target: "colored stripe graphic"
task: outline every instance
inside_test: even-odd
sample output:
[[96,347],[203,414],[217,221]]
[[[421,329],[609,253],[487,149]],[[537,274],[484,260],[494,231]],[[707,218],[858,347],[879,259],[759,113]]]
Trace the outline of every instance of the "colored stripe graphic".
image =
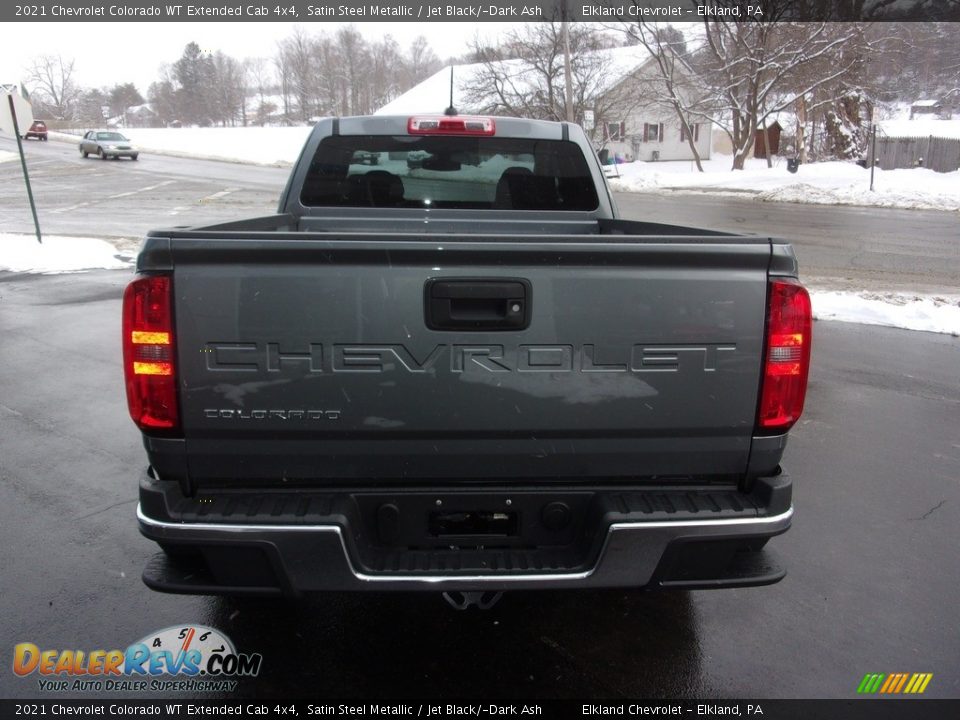
[[890,690],[896,683],[899,678],[899,674],[896,673],[889,675],[880,690],[880,693],[883,694],[890,692]]
[[911,694],[919,694],[924,693],[933,676],[931,673],[921,673],[916,676],[917,678],[911,691]]
[[881,673],[866,673],[857,688],[857,694],[923,694],[933,677],[932,673],[893,673],[888,675]]
[[875,693],[879,688],[881,683],[885,677],[885,674],[867,673],[864,677],[857,691],[858,693],[869,694]]

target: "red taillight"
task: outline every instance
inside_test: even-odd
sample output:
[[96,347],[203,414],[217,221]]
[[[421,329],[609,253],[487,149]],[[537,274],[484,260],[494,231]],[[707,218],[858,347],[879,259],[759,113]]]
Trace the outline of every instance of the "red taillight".
[[421,135],[435,134],[442,135],[466,135],[491,136],[495,135],[495,122],[493,118],[460,116],[421,116],[408,118],[408,134]]
[[810,363],[812,319],[811,303],[808,293],[795,279],[778,279],[770,283],[762,386],[757,428],[766,434],[787,432],[799,418],[803,409]]
[[170,430],[178,427],[178,413],[172,314],[172,278],[165,276],[147,276],[132,281],[125,290],[123,304],[123,362],[129,411],[135,423],[143,430],[160,429]]

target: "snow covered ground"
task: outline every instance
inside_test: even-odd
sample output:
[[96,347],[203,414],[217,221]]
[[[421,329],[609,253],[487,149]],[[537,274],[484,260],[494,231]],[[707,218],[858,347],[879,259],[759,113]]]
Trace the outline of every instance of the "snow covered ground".
[[872,206],[953,211],[960,211],[960,171],[940,173],[924,168],[885,171],[875,169],[874,192],[869,189],[870,171],[850,162],[826,162],[801,165],[796,175],[789,173],[784,159],[774,160],[773,168],[767,168],[765,160],[749,159],[743,171],[732,172],[730,156],[717,155],[703,163],[705,172],[699,173],[692,162],[635,162],[607,168],[613,190],[654,193],[701,192],[746,195],[765,201],[842,205]]
[[811,295],[815,318],[822,320],[834,320],[951,334],[955,336],[960,335],[960,295],[948,296],[942,295],[926,296],[898,293],[820,291],[813,289]]
[[[926,296],[895,293],[819,291],[814,288],[811,292],[815,316],[822,320],[835,320],[960,335],[960,296]],[[77,237],[43,236],[43,245],[37,244],[35,236],[0,233],[0,271],[26,272],[48,274],[79,272],[95,269],[131,268],[131,261],[121,256],[113,245],[101,239]]]
[[48,274],[68,273],[96,269],[111,269],[131,267],[131,261],[120,258],[115,246],[101,239],[84,237],[42,236],[43,243],[39,244],[34,235],[0,233],[0,271],[26,272]]
[[3,151],[0,151],[0,163],[11,161],[17,159],[18,155],[15,153]]

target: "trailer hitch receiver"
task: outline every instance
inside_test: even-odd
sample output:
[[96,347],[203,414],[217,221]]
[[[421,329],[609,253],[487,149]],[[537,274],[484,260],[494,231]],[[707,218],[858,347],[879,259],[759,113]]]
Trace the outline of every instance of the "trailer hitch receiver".
[[501,598],[503,593],[499,591],[469,592],[455,592],[442,592],[443,597],[450,606],[457,610],[463,611],[467,610],[471,607],[476,607],[481,610],[488,610],[495,606]]

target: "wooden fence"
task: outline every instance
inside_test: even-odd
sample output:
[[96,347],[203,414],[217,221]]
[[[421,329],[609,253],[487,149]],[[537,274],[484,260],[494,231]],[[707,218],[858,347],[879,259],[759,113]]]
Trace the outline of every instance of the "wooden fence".
[[960,139],[930,136],[903,138],[877,137],[876,146],[876,155],[879,160],[878,167],[885,170],[923,166],[939,172],[950,172],[960,169]]

